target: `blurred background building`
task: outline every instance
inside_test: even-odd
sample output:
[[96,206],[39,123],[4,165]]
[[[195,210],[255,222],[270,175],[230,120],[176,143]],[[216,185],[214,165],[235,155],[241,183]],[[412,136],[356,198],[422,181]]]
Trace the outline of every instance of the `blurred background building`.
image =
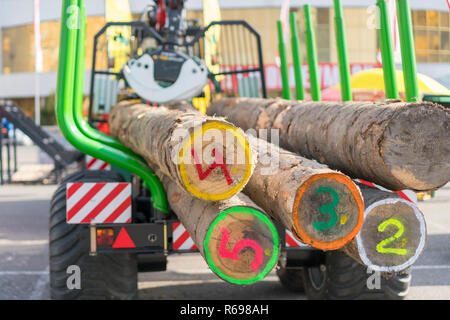
[[[33,116],[35,85],[35,48],[33,22],[33,0],[0,0],[0,99],[7,98],[14,99],[28,115]],[[418,70],[450,87],[450,13],[446,0],[411,0]],[[264,60],[267,76],[267,86],[273,93],[280,89],[281,85],[276,64],[277,48],[276,22],[280,16],[281,0],[220,0],[222,19],[247,20],[262,36]],[[379,43],[376,20],[375,0],[343,0],[344,12],[347,30],[349,58],[353,72],[379,65],[377,58]],[[61,0],[40,0],[40,30],[43,61],[42,72],[38,75],[42,112],[53,106],[53,97],[56,86],[56,74],[58,59]],[[335,85],[339,79],[334,33],[332,0],[314,0],[312,4],[317,41],[321,80],[323,88]],[[105,23],[105,0],[88,0],[87,5],[88,23],[86,49],[86,74],[85,93],[88,93],[89,72],[92,61],[93,36]],[[185,3],[188,9],[187,18],[202,20],[202,0],[189,0]],[[129,0],[132,15],[137,19],[145,7],[152,0]],[[312,1],[300,0],[291,0],[291,11],[298,11],[301,29],[303,25],[301,6]],[[306,62],[306,53],[303,51],[303,61]],[[302,29],[300,35],[305,35]]]

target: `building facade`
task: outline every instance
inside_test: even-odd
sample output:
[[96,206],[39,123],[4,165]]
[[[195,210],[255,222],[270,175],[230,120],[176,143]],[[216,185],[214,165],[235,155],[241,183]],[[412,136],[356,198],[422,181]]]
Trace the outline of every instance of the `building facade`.
[[[0,0],[0,98],[15,98],[26,109],[32,109],[34,92],[34,60],[33,0]],[[445,82],[450,73],[450,14],[446,2],[441,0],[411,0],[417,60],[420,71]],[[375,1],[357,1],[343,0],[348,45],[349,61],[358,67],[366,65],[370,67],[378,63],[377,56],[379,45],[378,33],[376,27],[376,16]],[[277,40],[276,23],[280,15],[281,0],[250,0],[246,1],[228,0],[221,0],[222,19],[245,20],[261,33],[264,59],[264,63],[270,66],[275,66],[277,51]],[[302,14],[302,5],[310,2],[313,6],[313,20],[315,28],[319,60],[323,70],[322,87],[334,84],[338,75],[336,67],[326,71],[326,66],[336,66],[337,57],[334,33],[334,12],[331,1],[323,0],[308,1],[298,0],[291,0],[291,11],[298,11],[300,36],[304,42],[304,30]],[[43,71],[39,76],[41,97],[53,95],[56,87],[56,73],[58,62],[61,0],[41,0],[41,25],[40,30],[43,55]],[[92,59],[93,36],[105,23],[105,7],[104,0],[86,0],[88,20],[86,50],[86,74],[88,77]],[[202,0],[187,0],[186,5],[188,10],[187,18],[202,19]],[[151,0],[130,0],[131,11],[137,17]],[[85,92],[88,92],[89,82],[86,76]],[[306,62],[306,52],[302,50],[303,61]],[[277,70],[268,70],[273,78]]]

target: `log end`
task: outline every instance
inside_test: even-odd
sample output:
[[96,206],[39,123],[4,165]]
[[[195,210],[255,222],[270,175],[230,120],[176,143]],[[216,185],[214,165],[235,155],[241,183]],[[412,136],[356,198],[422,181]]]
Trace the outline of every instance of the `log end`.
[[362,227],[364,216],[364,205],[360,191],[351,179],[341,173],[335,172],[318,174],[310,177],[297,191],[293,209],[293,232],[302,242],[316,248],[323,250],[337,250],[355,238]]
[[365,210],[365,220],[362,228],[356,239],[356,247],[359,259],[365,265],[370,266],[373,270],[383,272],[400,272],[411,266],[418,259],[424,248],[426,240],[426,226],[424,216],[415,205],[403,199],[387,198],[373,203]]
[[237,206],[225,210],[220,213],[210,226],[204,241],[204,251],[207,262],[212,271],[221,278],[233,284],[244,285],[250,284],[262,280],[273,268],[277,263],[279,257],[280,247],[280,243],[277,231],[274,225],[267,216],[254,208]]
[[178,154],[179,160],[179,174],[186,190],[195,196],[201,199],[214,201],[227,199],[240,192],[247,183],[252,174],[254,165],[253,160],[252,151],[246,138],[242,130],[237,128],[225,121],[217,119],[218,120],[208,120],[196,127],[190,135],[183,142]]
[[392,186],[385,186],[391,189],[410,189],[418,191],[424,191],[438,188],[446,184],[450,179],[450,163],[449,159],[450,149],[450,111],[438,105],[430,103],[417,103],[404,108],[402,103],[398,113],[389,123],[384,133],[383,140],[380,147],[384,163],[399,183]]

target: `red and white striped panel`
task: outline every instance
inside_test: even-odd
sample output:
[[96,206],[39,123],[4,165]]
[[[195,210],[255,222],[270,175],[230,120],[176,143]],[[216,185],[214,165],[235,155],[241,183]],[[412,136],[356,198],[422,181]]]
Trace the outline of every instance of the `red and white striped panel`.
[[131,183],[67,183],[66,199],[66,221],[70,224],[109,223],[131,223],[132,205]]
[[173,250],[189,250],[193,251],[197,250],[197,248],[185,227],[179,222],[174,222],[173,225]]
[[296,239],[295,237],[290,231],[286,230],[286,247],[309,247],[309,246]]
[[[190,236],[188,232],[180,222],[173,222],[173,250],[178,251],[184,250],[193,251],[198,250]],[[286,247],[310,247],[296,239],[290,231],[286,230]]]
[[398,194],[400,197],[410,202],[417,204],[417,194],[414,192],[410,190],[392,191],[387,189],[383,187],[367,181],[360,179],[355,179],[355,181],[371,187],[379,189],[385,191]]
[[93,156],[86,155],[86,166],[88,170],[111,170],[111,166],[110,164],[106,162],[92,157]]

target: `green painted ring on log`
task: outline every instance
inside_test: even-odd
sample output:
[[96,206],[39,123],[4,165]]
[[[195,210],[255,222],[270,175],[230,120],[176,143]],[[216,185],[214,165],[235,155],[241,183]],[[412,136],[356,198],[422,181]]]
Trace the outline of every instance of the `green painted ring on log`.
[[423,215],[414,204],[402,199],[396,199],[388,198],[376,202],[365,209],[365,220],[361,232],[356,236],[356,241],[358,253],[363,264],[369,266],[372,270],[382,272],[400,272],[411,266],[418,259],[424,248],[426,240],[426,224]]
[[[255,209],[250,207],[237,206],[225,210],[220,213],[211,224],[206,235],[204,242],[204,251],[206,260],[211,270],[221,278],[231,283],[241,285],[251,284],[262,280],[275,266],[278,260],[280,251],[279,247],[280,243],[278,233],[274,224],[266,215]],[[233,270],[233,267],[237,267],[239,271]],[[233,230],[222,227],[225,225]],[[238,232],[238,230],[242,228],[243,232]],[[230,222],[233,218],[235,222]]]

